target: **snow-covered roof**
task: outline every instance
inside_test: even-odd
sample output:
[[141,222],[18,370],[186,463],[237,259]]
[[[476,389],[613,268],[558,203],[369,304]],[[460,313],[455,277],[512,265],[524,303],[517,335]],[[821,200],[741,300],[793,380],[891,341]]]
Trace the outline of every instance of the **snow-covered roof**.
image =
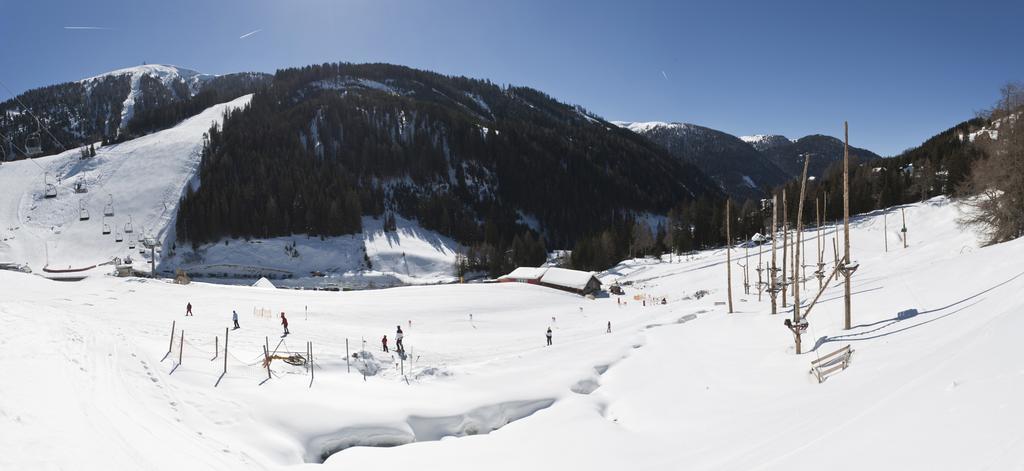
[[269,288],[274,289],[277,287],[265,277],[261,277],[259,280],[252,285],[253,287],[264,288]]
[[591,279],[595,276],[595,272],[588,272],[561,268],[551,267],[543,275],[541,279],[542,283],[564,287],[574,289],[584,289]]
[[522,267],[518,267],[510,273],[499,278],[500,279],[520,279],[539,280],[549,268]]

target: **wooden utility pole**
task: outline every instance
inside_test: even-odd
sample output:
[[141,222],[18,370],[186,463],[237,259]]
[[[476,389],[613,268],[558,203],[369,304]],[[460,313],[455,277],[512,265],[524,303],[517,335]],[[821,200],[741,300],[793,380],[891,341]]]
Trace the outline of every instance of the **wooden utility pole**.
[[[805,190],[808,166],[810,155],[806,154],[805,159],[801,182],[800,197],[798,204],[798,209],[796,227],[796,242],[795,247],[794,260],[800,260],[800,256],[802,236],[802,223],[803,205],[805,198]],[[795,346],[796,354],[802,354],[801,336],[800,293],[800,283],[794,282],[793,287],[793,294],[794,298],[793,307],[793,317],[792,322],[795,327],[793,330],[795,335]],[[799,276],[794,271],[794,280]]]
[[733,313],[732,287],[731,282],[731,249],[730,208],[731,200],[727,199],[726,206],[726,231],[727,241],[726,245],[727,251],[727,285],[728,307],[728,313]]
[[819,208],[819,199],[816,197],[816,231],[817,253],[817,268],[815,275],[819,282],[819,289],[822,289],[824,276],[823,247],[822,241],[823,231],[821,224],[821,218],[822,214]]
[[849,164],[848,141],[848,123],[844,121],[844,149],[843,172],[843,189],[844,193],[843,197],[844,213],[844,252],[842,270],[842,274],[844,277],[844,297],[845,329],[849,330],[852,326],[851,305],[851,288],[850,281],[852,275],[858,266],[851,264],[851,259],[849,225]]
[[758,250],[758,265],[756,270],[758,277],[757,287],[758,299],[759,303],[762,299],[763,283],[762,274],[763,270],[762,266],[762,262],[763,240],[758,243],[759,252]]
[[905,213],[904,208],[901,208],[902,226],[901,230],[902,234],[903,243],[905,250],[907,247],[907,229],[905,219]]
[[777,300],[776,279],[778,270],[776,258],[777,236],[777,195],[773,195],[772,202],[772,234],[771,238],[772,248],[771,264],[769,272],[769,293],[771,300],[771,314],[777,314]]
[[782,223],[783,239],[782,256],[783,260],[782,267],[782,275],[781,280],[782,284],[781,288],[782,300],[782,307],[787,308],[787,286],[788,282],[786,270],[789,261],[787,256],[788,238],[788,216],[786,196],[786,191],[784,187],[782,197],[783,219]]
[[749,295],[749,289],[750,285],[749,280],[749,247],[744,246],[744,263],[742,266],[744,270],[743,277],[744,287],[744,291],[745,295]]
[[886,209],[883,213],[883,223],[884,245],[886,254],[888,252],[888,248],[887,225],[887,215],[888,211]]

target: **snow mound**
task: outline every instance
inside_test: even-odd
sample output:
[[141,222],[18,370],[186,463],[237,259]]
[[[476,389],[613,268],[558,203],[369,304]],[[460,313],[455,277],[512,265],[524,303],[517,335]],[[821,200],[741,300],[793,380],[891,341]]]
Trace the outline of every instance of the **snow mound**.
[[276,287],[271,281],[264,277],[262,277],[251,286],[255,287],[262,288],[276,289]]

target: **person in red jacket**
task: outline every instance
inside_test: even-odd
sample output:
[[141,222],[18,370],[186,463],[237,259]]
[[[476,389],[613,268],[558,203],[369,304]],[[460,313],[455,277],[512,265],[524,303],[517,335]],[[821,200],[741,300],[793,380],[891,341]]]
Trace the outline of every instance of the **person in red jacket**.
[[193,316],[192,310],[192,306],[190,302],[188,302],[186,308],[186,316]]
[[388,344],[388,340],[386,335],[384,335],[382,339],[382,344],[383,352],[389,352]]
[[281,325],[283,326],[284,334],[284,335],[288,335],[290,333],[288,327],[288,321],[286,317],[284,312],[281,312],[280,316],[281,320]]

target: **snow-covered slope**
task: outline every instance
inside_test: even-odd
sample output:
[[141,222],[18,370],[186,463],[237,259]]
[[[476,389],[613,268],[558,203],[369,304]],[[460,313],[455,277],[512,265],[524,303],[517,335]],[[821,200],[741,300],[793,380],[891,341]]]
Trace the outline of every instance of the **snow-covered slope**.
[[[226,110],[244,106],[252,96],[247,96],[215,106],[169,129],[126,142],[97,148],[96,157],[80,161],[78,149],[42,158],[5,163],[0,171],[0,261],[27,263],[37,271],[49,262],[52,267],[61,268],[91,266],[129,255],[129,240],[147,236],[155,238],[163,245],[173,243],[173,227],[177,205],[187,183],[193,180],[200,160],[204,133],[215,123],[221,120]],[[44,198],[46,183],[55,185],[57,198]],[[89,192],[77,193],[73,190],[80,181]],[[112,201],[113,217],[104,217],[105,210]],[[88,211],[89,220],[80,221],[81,207]],[[102,235],[104,223],[110,228],[111,234]],[[115,237],[119,231],[125,240],[117,243]],[[126,233],[129,223],[133,232]]]
[[[726,314],[724,251],[707,251],[685,259],[628,260],[601,276],[607,282],[625,282],[626,296],[592,300],[537,286],[514,283],[426,286],[340,293],[264,289],[194,283],[185,287],[152,280],[97,278],[63,285],[26,274],[0,272],[0,327],[13,334],[0,341],[0,469],[368,469],[378,467],[460,470],[492,469],[703,470],[1016,469],[1023,465],[1024,361],[1015,353],[1024,327],[1021,268],[1024,240],[978,249],[976,237],[955,223],[960,205],[941,199],[906,207],[910,247],[902,249],[896,224],[889,224],[889,252],[884,251],[883,212],[860,217],[852,224],[853,257],[862,264],[853,279],[853,330],[842,330],[842,285],[829,287],[811,315],[803,355],[793,354],[792,336],[757,293],[743,294],[739,267],[733,269],[735,313]],[[819,385],[808,373],[811,361],[848,343],[854,350],[849,368]],[[283,356],[304,352],[311,341],[316,374],[274,359],[269,378],[261,365],[267,335],[270,349]],[[379,339],[402,325],[408,362],[381,351]],[[232,309],[240,314],[241,329],[231,332],[224,375],[224,334]],[[289,317],[291,334],[281,339],[277,312]],[[544,330],[554,330],[554,346],[544,347]],[[183,318],[185,302],[192,302],[196,316]],[[805,293],[812,293],[818,281],[810,279]],[[169,338],[173,320],[178,337]]]
[[173,256],[162,260],[165,273],[174,268],[183,268],[194,277],[220,276],[220,281],[232,282],[229,277],[242,278],[232,281],[248,284],[245,278],[264,276],[273,278],[278,286],[311,286],[349,288],[386,287],[404,284],[423,284],[455,281],[454,271],[455,257],[462,247],[452,239],[421,227],[415,222],[396,216],[396,231],[384,231],[382,219],[363,217],[363,232],[348,236],[320,238],[303,235],[265,239],[235,239],[204,245],[193,251],[190,247],[179,247]]
[[176,96],[177,99],[185,99],[199,91],[203,83],[215,77],[214,75],[204,74],[192,70],[171,65],[149,64],[115,70],[79,81],[85,85],[87,92],[99,80],[107,77],[130,76],[130,90],[125,98],[121,114],[120,127],[126,127],[134,114],[136,101],[141,99],[142,90],[141,81],[143,76],[148,76],[157,80],[170,92],[176,94],[175,82],[181,81],[187,88],[189,96]]
[[[301,235],[264,240],[235,240],[199,247],[175,246],[174,225],[179,201],[187,184],[199,185],[196,172],[201,158],[203,136],[213,122],[219,122],[226,110],[246,105],[251,96],[213,107],[171,129],[118,144],[97,148],[97,157],[80,161],[78,149],[43,158],[7,163],[0,170],[0,261],[27,264],[38,272],[46,265],[60,269],[88,267],[131,255],[139,269],[148,269],[149,253],[139,254],[143,237],[153,237],[159,242],[158,269],[167,274],[180,267],[197,276],[288,277],[279,285],[320,285],[349,287],[390,286],[400,284],[450,282],[454,280],[453,267],[459,244],[411,221],[397,217],[398,231],[384,232],[381,221],[365,217],[363,234],[323,239]],[[44,198],[44,173],[47,182],[56,185],[57,198]],[[311,272],[326,272],[332,276],[310,281]],[[88,193],[74,193],[77,182],[83,182]],[[113,217],[103,217],[109,203],[114,209]],[[91,218],[79,221],[83,206]],[[104,223],[112,233],[102,235]],[[115,241],[119,231],[124,241]],[[126,233],[130,221],[132,232]],[[132,240],[136,249],[128,248]]]

